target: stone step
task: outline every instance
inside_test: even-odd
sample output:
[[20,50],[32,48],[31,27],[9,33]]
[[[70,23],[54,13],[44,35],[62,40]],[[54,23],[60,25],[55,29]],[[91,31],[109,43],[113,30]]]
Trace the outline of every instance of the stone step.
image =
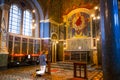
[[[54,68],[59,68],[64,69],[73,70],[73,62],[59,62],[55,63],[51,63],[51,67]],[[91,71],[96,69],[93,67],[93,64],[88,64],[87,66],[87,70]]]

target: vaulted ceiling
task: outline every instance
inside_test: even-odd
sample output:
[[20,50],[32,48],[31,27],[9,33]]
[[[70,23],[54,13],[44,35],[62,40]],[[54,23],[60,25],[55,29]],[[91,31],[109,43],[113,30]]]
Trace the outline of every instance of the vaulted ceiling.
[[42,8],[43,12],[45,16],[43,17],[46,18],[51,19],[57,22],[62,22],[63,18],[62,20],[62,16],[67,14],[71,11],[78,8],[83,8],[92,9],[97,5],[99,4],[99,0],[38,0],[39,3]]

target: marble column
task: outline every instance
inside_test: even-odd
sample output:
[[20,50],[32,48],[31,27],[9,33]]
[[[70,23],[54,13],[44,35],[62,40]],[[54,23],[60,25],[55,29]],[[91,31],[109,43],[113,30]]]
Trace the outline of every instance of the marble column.
[[40,38],[50,38],[50,23],[49,19],[45,20],[40,21]]
[[0,4],[1,14],[1,18],[0,16],[1,21],[0,28],[0,69],[6,68],[8,63],[7,64],[8,59],[8,55],[7,44],[6,46],[7,42],[7,30],[8,26],[7,28],[8,24],[8,16],[9,6],[5,4]]
[[102,59],[103,75],[103,80],[120,80],[120,28],[119,24],[118,11],[118,0],[100,0],[100,13],[101,17],[100,24],[101,32],[101,36],[102,52]]
[[40,22],[40,38],[43,38],[44,33],[43,35],[43,33],[44,29],[43,31],[44,25],[44,20],[43,20],[41,21]]

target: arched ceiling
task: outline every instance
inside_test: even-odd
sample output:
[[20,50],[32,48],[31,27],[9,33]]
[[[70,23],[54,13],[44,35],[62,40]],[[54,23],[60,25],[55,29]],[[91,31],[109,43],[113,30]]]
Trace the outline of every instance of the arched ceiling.
[[93,9],[94,7],[95,6],[99,4],[99,0],[37,0],[41,7],[43,11],[44,17],[43,15],[44,19],[51,19],[57,22],[61,23],[63,20],[62,16],[65,15],[66,15],[73,10],[78,8],[82,8]]

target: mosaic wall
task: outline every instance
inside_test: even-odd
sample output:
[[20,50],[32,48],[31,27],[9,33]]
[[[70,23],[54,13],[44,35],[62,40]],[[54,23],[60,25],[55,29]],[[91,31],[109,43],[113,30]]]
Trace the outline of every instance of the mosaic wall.
[[67,28],[68,26],[67,30],[68,28],[67,32],[68,30],[67,35],[68,33],[67,37],[68,36],[67,38],[78,37],[84,37],[82,36],[86,37],[90,37],[91,36],[90,29],[90,18],[89,14],[83,12],[79,12],[74,14],[69,18],[68,17],[67,25],[68,23]]
[[61,17],[64,15],[66,15],[71,11],[78,8],[84,8],[91,9],[95,6],[98,5],[99,1],[100,0],[37,0],[40,4],[43,10],[44,15],[45,19],[47,16],[48,18],[53,20],[57,22],[62,22],[63,18]]
[[99,3],[99,0],[63,0],[62,10],[62,14],[65,15],[69,13],[71,11],[78,8],[84,8],[91,9]]
[[66,39],[66,27],[62,25],[60,26],[59,27],[59,39],[62,40]]
[[51,29],[50,33],[56,33],[58,36],[59,32],[59,26],[55,24],[51,23],[50,28]]

